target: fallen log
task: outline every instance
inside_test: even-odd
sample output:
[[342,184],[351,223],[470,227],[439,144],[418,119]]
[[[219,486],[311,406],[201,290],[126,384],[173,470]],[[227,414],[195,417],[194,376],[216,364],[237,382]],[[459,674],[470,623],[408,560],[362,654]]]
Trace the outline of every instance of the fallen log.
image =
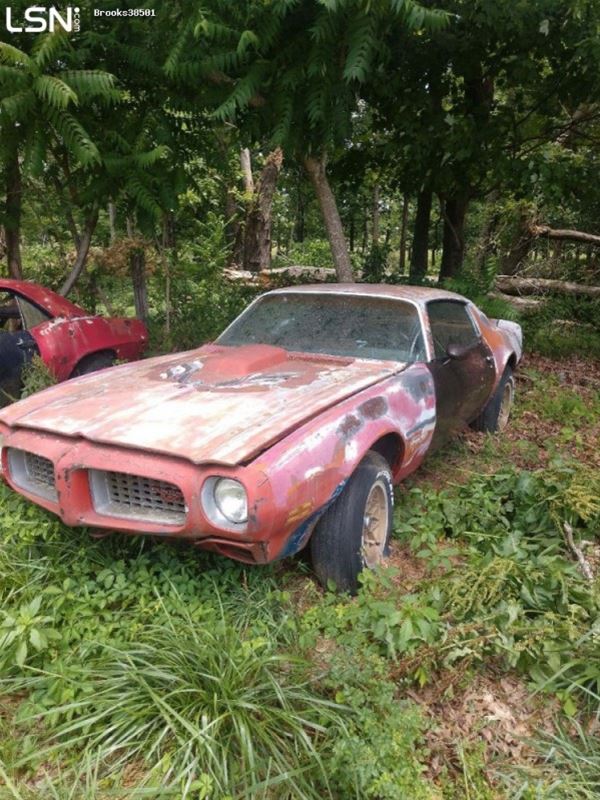
[[487,295],[491,298],[501,300],[509,304],[519,311],[526,313],[529,311],[537,311],[543,304],[545,300],[537,298],[513,296],[499,292],[491,292]]
[[600,246],[600,236],[570,229],[553,229],[546,225],[531,224],[529,228],[529,232],[532,237],[546,238],[554,240],[570,241],[578,243],[590,244],[596,246]]
[[292,266],[277,268],[272,268],[268,270],[264,270],[259,274],[269,277],[282,277],[309,278],[317,282],[325,281],[329,278],[334,278],[336,273],[334,268],[322,267],[315,267],[300,265],[290,265]]
[[534,277],[530,278],[505,275],[498,275],[496,279],[496,288],[504,294],[517,296],[528,295],[541,295],[554,293],[595,297],[600,297],[600,286],[594,286],[559,280],[538,278]]
[[318,267],[312,267],[300,265],[292,265],[288,267],[274,268],[257,272],[232,268],[225,268],[223,274],[226,279],[243,285],[268,287],[273,282],[288,279],[296,279],[308,280],[312,282],[319,283],[335,278],[336,274],[334,268]]

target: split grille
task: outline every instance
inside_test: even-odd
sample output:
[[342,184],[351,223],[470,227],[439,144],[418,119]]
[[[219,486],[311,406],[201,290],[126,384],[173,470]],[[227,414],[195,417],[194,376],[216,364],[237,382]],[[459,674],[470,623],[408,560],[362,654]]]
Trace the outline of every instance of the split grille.
[[9,466],[11,476],[16,485],[32,494],[53,501],[57,501],[57,495],[53,462],[45,457],[23,450],[11,448],[8,453]]
[[184,498],[180,489],[175,485],[168,482],[121,472],[90,470],[90,482],[95,510],[99,513],[110,516],[134,519],[147,522],[180,525],[186,521],[186,511]]
[[32,482],[44,487],[53,489],[55,484],[54,471],[53,463],[49,459],[25,451],[25,464]]
[[[186,519],[186,509],[183,494],[177,486],[169,482],[127,473],[90,469],[89,474],[89,482],[94,508],[97,513],[108,516],[158,524],[183,525]],[[11,478],[17,486],[32,494],[54,502],[58,502],[53,461],[44,457],[18,448],[9,448],[8,453],[8,461]]]

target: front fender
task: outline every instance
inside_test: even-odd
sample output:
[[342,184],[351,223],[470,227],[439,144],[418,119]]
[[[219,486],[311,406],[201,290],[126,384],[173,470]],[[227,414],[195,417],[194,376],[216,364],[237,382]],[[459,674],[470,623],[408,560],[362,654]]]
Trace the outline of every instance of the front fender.
[[[272,491],[275,524],[274,535],[269,544],[270,558],[288,555],[302,547],[312,531],[311,521],[315,521],[340,490],[369,450],[383,437],[392,434],[399,438],[399,457],[394,468],[394,481],[399,481],[419,466],[429,447],[435,426],[435,393],[431,374],[424,364],[415,364],[383,381],[362,391],[306,423],[265,452],[253,465],[262,470],[267,477]],[[293,535],[304,529],[306,536]]]

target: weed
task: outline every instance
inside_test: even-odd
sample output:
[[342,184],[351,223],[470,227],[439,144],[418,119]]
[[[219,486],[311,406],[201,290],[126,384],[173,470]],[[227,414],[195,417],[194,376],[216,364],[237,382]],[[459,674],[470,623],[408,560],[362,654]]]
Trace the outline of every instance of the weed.
[[23,368],[22,377],[22,388],[21,397],[24,398],[51,386],[56,383],[56,379],[40,357],[36,355],[33,357],[32,361]]

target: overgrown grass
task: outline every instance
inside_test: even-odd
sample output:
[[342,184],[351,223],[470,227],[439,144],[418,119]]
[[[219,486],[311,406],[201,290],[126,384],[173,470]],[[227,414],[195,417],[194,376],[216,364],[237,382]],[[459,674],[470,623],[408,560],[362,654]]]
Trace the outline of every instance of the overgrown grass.
[[600,302],[595,298],[585,298],[568,296],[545,298],[542,305],[535,313],[523,315],[521,321],[524,331],[524,339],[528,349],[553,358],[565,358],[571,356],[586,358],[600,359]]
[[251,570],[208,555],[123,537],[95,542],[83,531],[67,530],[54,519],[1,488],[0,522],[7,533],[0,557],[2,692],[16,701],[10,723],[21,744],[15,749],[8,737],[0,747],[4,772],[25,798],[30,785],[51,780],[57,793],[91,779],[86,763],[99,764],[95,775],[100,788],[115,786],[130,764],[140,765],[139,796],[208,797],[364,797],[372,786],[371,797],[402,797],[397,787],[415,786],[415,797],[431,797],[433,790],[422,777],[423,757],[419,747],[423,722],[412,703],[395,705],[395,686],[386,676],[384,661],[361,671],[361,654],[338,680],[328,667],[318,668],[306,648],[298,646],[300,616],[270,569]]
[[33,357],[32,361],[23,368],[22,377],[22,385],[21,398],[27,397],[53,385],[56,383],[56,379],[40,357],[36,355]]
[[[568,725],[563,722],[559,723],[555,734],[538,737],[532,743],[540,761],[536,767],[516,767],[500,776],[509,789],[511,797],[517,800],[541,797],[551,800],[594,800],[600,796],[600,743],[597,733],[597,720],[586,726],[577,721],[571,721]],[[600,697],[596,696],[595,701],[600,707]]]
[[[242,617],[241,626],[223,612],[220,618],[205,627],[176,595],[166,607],[160,624],[148,624],[135,641],[112,645],[103,641],[92,655],[84,643],[71,654],[66,675],[50,666],[13,687],[38,696],[38,700],[23,717],[23,722],[48,721],[53,733],[43,747],[30,756],[36,760],[82,748],[112,770],[122,771],[131,760],[144,760],[153,776],[151,781],[188,797],[201,780],[214,794],[258,797],[283,783],[296,797],[316,797],[321,793],[310,786],[328,786],[318,748],[332,724],[343,735],[343,708],[319,695],[308,683],[304,662],[278,651],[277,630],[265,637],[247,629]],[[57,706],[51,702],[57,691],[75,697]],[[52,705],[43,711],[47,697]]]

